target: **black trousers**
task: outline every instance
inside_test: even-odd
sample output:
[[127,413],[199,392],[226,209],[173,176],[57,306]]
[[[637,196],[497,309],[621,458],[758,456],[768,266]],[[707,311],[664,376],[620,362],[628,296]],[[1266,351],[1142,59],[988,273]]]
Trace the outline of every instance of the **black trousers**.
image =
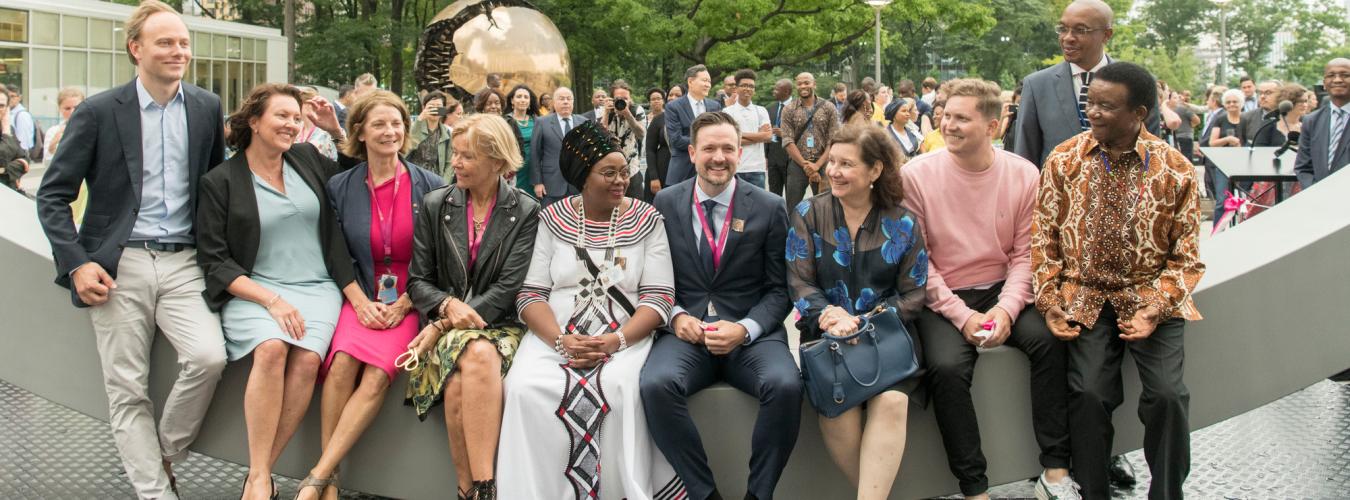
[[1194,139],[1190,138],[1175,138],[1176,145],[1176,149],[1182,153],[1186,157],[1187,161],[1194,162]]
[[[947,318],[924,307],[917,322],[928,370],[926,377],[951,471],[958,480],[962,494],[968,496],[985,493],[989,486],[986,474],[987,463],[981,449],[981,441],[976,414],[971,395],[972,378],[979,353]],[[1005,344],[1023,351],[1031,361],[1030,379],[1034,433],[1040,449],[1039,463],[1046,468],[1068,468],[1070,461],[1068,422],[1068,392],[1066,380],[1067,343],[1055,339],[1034,306],[1028,304],[1015,320]],[[1002,286],[996,286],[986,290],[961,290],[954,293],[977,312],[986,312],[997,303]]]
[[1111,419],[1113,411],[1124,401],[1120,369],[1125,350],[1129,349],[1138,369],[1142,390],[1137,413],[1145,428],[1143,448],[1152,478],[1148,499],[1183,499],[1182,486],[1189,472],[1190,452],[1188,415],[1189,393],[1183,381],[1184,343],[1184,319],[1171,319],[1160,323],[1150,337],[1130,344],[1121,340],[1115,310],[1107,303],[1093,328],[1083,328],[1078,339],[1068,343],[1069,362],[1068,381],[1070,393],[1071,441],[1075,478],[1081,485],[1084,499],[1110,498],[1108,469],[1114,432]]
[[641,374],[640,385],[647,420],[654,441],[684,483],[690,499],[704,500],[711,495],[716,486],[699,433],[688,411],[687,398],[721,379],[759,400],[760,407],[751,438],[752,449],[748,492],[760,499],[771,499],[778,481],[796,443],[800,423],[802,390],[797,366],[784,342],[764,339],[737,348],[726,356],[714,356],[704,346],[687,343],[673,334],[665,333],[657,338]]
[[790,161],[786,152],[779,142],[765,143],[767,180],[768,190],[773,193],[782,196],[783,194],[787,176],[787,171]]
[[819,185],[812,185],[802,167],[790,159],[787,164],[787,172],[784,195],[788,210],[793,210],[806,196],[806,192],[809,187],[815,195],[829,191],[828,180],[823,176],[825,172],[821,171],[822,181]]

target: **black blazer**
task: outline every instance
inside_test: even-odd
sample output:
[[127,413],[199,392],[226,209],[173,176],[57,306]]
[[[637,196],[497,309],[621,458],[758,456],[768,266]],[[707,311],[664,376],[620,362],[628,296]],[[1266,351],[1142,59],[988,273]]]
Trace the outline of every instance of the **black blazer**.
[[453,185],[434,190],[423,197],[423,209],[417,219],[414,231],[414,251],[407,288],[409,296],[426,322],[440,319],[438,306],[449,296],[454,296],[471,306],[491,328],[519,324],[515,302],[531,263],[541,204],[505,180],[499,179],[497,201],[486,229],[474,267],[468,268],[467,192]]
[[654,205],[667,221],[666,227],[673,267],[684,271],[675,274],[676,303],[694,316],[702,319],[710,300],[724,320],[752,319],[764,329],[757,342],[766,340],[787,342],[783,323],[791,308],[788,290],[785,246],[788,220],[784,199],[746,182],[737,182],[733,197],[732,218],[744,220],[744,231],[732,231],[728,236],[721,263],[715,276],[709,276],[702,264],[698,250],[699,242],[692,230],[695,216],[692,212],[695,178],[664,189],[656,195]]
[[[371,216],[370,192],[366,180],[368,176],[367,163],[363,162],[356,167],[333,176],[327,183],[327,193],[336,212],[356,274],[355,278],[368,298],[375,299],[375,269],[370,240]],[[414,164],[405,161],[411,180],[411,196],[413,219],[415,221],[425,195],[429,192],[446,184],[443,178]]]
[[[695,171],[687,149],[690,144],[692,123],[696,118],[689,95],[685,95],[668,103],[664,109],[666,117],[666,124],[667,138],[671,154],[669,170],[662,185],[673,185],[679,182],[695,177]],[[703,101],[705,112],[722,111],[722,105],[720,101],[706,97]]]
[[652,119],[646,130],[644,146],[647,164],[646,180],[648,185],[644,189],[650,194],[650,180],[659,180],[665,188],[665,180],[671,156],[670,148],[665,133],[665,113],[663,112]]
[[[1343,133],[1336,145],[1330,144],[1330,127],[1334,112],[1331,107],[1335,104],[1329,103],[1302,118],[1301,133],[1299,139],[1299,146],[1294,168],[1301,186],[1305,189],[1344,167],[1350,160],[1350,134]],[[1329,163],[1328,157],[1334,146],[1335,156]]]
[[[241,151],[203,177],[199,188],[196,220],[198,252],[197,259],[205,276],[205,290],[203,294],[212,311],[220,311],[233,296],[226,289],[238,276],[250,275],[257,255],[260,226],[253,176],[247,163],[246,155]],[[340,171],[339,165],[321,153],[311,144],[301,143],[293,146],[282,156],[301,176],[320,201],[319,239],[323,247],[326,269],[340,290],[355,280],[355,273],[343,234],[325,186],[329,179]]]
[[[136,84],[134,80],[122,86],[94,95],[77,107],[68,122],[60,145],[44,175],[36,199],[39,219],[51,244],[57,273],[56,284],[71,289],[72,302],[79,307],[85,307],[71,286],[69,275],[73,270],[90,261],[96,262],[115,278],[123,247],[130,236],[140,209],[143,176],[140,110]],[[188,210],[195,210],[198,180],[210,169],[223,161],[225,148],[221,104],[216,95],[186,82],[182,82],[189,137],[189,192]],[[69,206],[78,195],[82,181],[88,185],[88,202],[82,225],[77,232]]]

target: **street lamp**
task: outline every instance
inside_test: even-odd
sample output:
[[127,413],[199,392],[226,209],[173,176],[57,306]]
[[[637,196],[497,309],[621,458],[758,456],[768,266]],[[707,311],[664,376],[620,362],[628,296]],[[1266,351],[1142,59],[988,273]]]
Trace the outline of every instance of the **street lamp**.
[[882,86],[881,71],[881,9],[892,2],[892,0],[866,0],[866,3],[874,8],[875,16],[875,78],[878,86]]
[[1226,61],[1228,54],[1228,40],[1226,34],[1226,8],[1231,0],[1211,0],[1215,5],[1219,7],[1220,11],[1221,26],[1220,43],[1221,56],[1217,83],[1221,85],[1226,84]]

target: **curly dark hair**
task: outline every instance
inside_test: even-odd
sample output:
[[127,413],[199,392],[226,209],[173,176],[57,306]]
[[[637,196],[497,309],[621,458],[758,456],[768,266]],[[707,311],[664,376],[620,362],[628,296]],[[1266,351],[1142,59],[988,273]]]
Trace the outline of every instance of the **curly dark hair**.
[[539,108],[538,99],[533,91],[526,84],[519,84],[511,89],[503,103],[503,115],[511,115],[514,111],[514,105],[512,102],[518,91],[525,90],[529,96],[529,102],[526,112],[527,116],[539,116]]
[[881,171],[872,188],[872,200],[875,205],[886,207],[899,206],[903,200],[903,189],[899,170],[904,158],[895,142],[881,128],[867,124],[855,124],[842,127],[835,135],[830,144],[850,144],[857,147],[863,164],[870,168],[880,163]]
[[302,91],[293,85],[277,83],[263,83],[253,88],[241,104],[237,111],[229,116],[228,121],[230,128],[230,133],[226,140],[227,144],[241,152],[251,144],[252,136],[252,130],[249,123],[253,118],[262,117],[272,96],[281,95],[292,97],[296,101],[298,106],[303,107]]
[[475,112],[481,113],[485,110],[491,96],[496,95],[501,106],[503,112],[509,111],[507,100],[497,91],[489,87],[486,87],[475,94],[473,100],[473,105]]

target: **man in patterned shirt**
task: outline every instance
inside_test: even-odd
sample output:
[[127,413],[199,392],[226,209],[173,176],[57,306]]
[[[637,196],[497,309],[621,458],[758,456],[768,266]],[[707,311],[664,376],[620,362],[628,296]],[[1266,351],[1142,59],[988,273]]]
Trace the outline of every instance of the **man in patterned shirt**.
[[796,76],[797,98],[783,110],[781,125],[783,146],[790,160],[784,195],[789,208],[795,207],[803,199],[807,186],[814,186],[813,191],[818,194],[829,189],[829,182],[822,182],[829,143],[837,129],[841,126],[835,106],[817,97],[815,78],[811,73],[804,72]]
[[1107,471],[1113,436],[1111,414],[1123,401],[1120,367],[1125,350],[1129,350],[1138,367],[1142,389],[1138,412],[1145,426],[1144,448],[1152,477],[1149,498],[1182,498],[1182,485],[1189,471],[1188,393],[1183,381],[1184,321],[1202,319],[1190,296],[1205,270],[1198,257],[1199,198],[1197,181],[1190,161],[1146,130],[1142,124],[1158,103],[1156,81],[1145,69],[1131,63],[1117,62],[1100,69],[1088,89],[1087,115],[1091,129],[1057,146],[1045,161],[1033,224],[1032,256],[1037,306],[1055,337],[1069,342],[1070,439],[1076,480],[1083,486],[1083,498],[1110,498]]

